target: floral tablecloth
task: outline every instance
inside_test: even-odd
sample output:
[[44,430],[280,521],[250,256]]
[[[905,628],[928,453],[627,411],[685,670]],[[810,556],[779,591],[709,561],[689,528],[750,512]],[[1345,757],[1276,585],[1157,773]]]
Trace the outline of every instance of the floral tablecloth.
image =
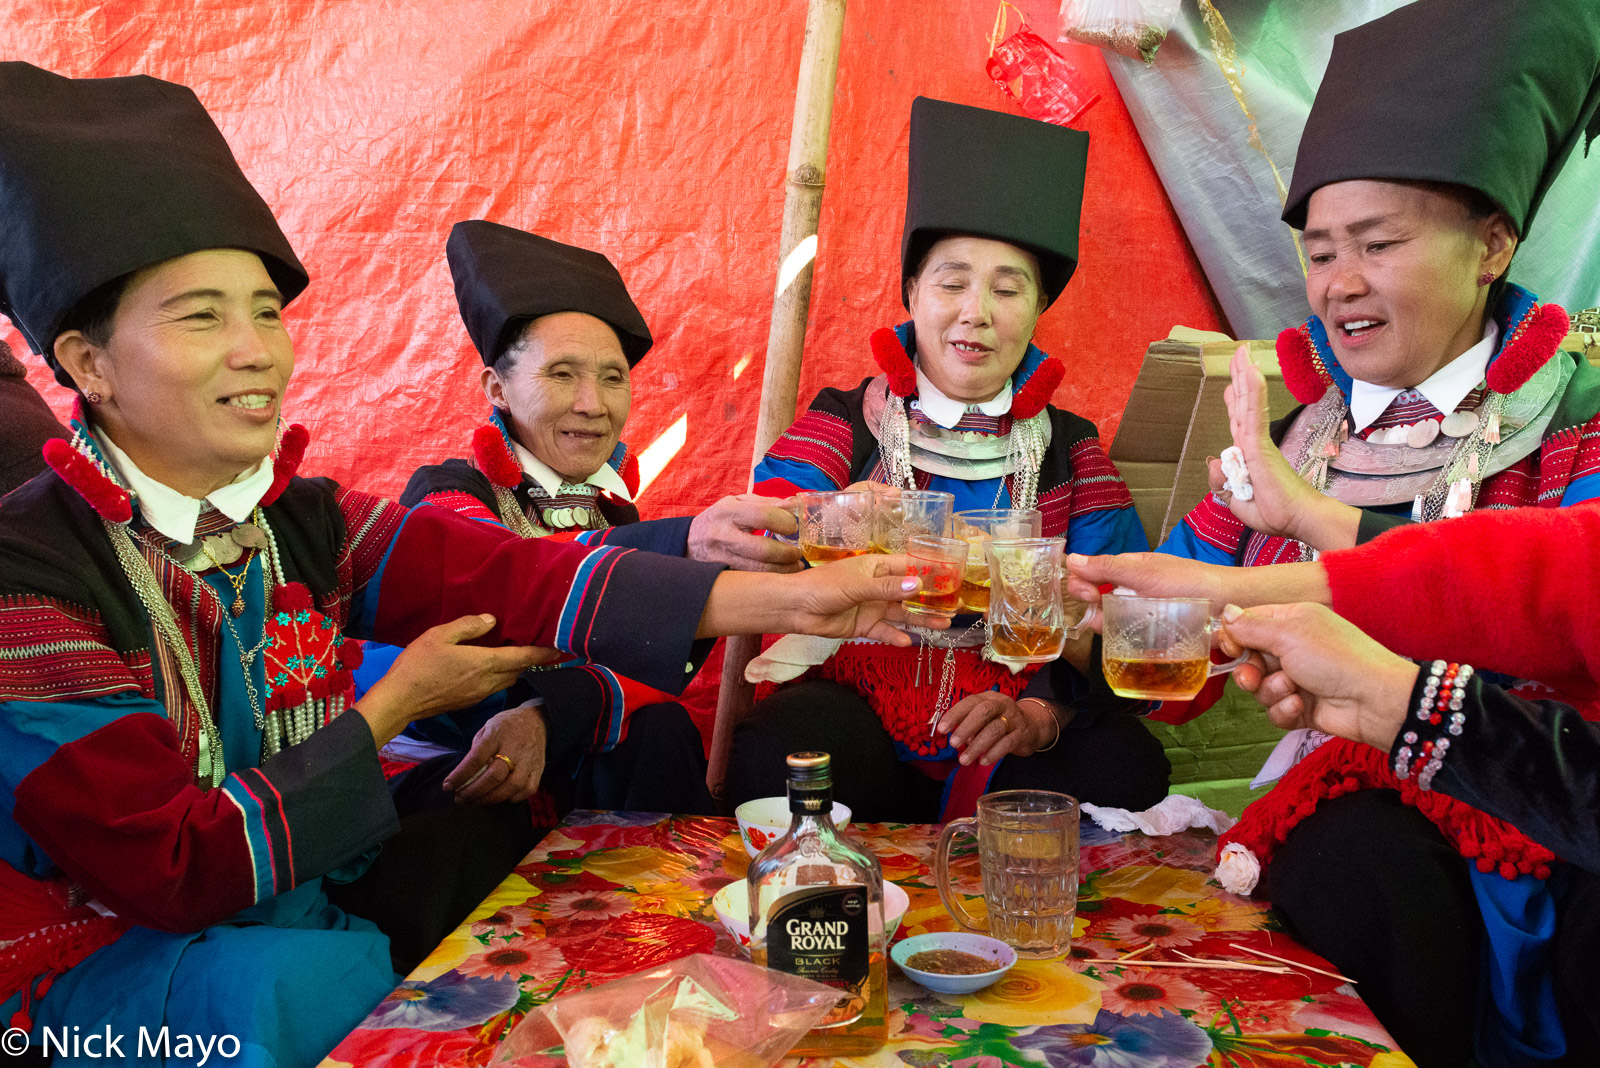
[[[1285,1068],[1311,1065],[1398,1068],[1411,1065],[1347,984],[1299,969],[1289,975],[1096,963],[1150,945],[1142,956],[1154,959],[1249,957],[1253,949],[1329,968],[1276,929],[1264,905],[1225,893],[1209,878],[1215,839],[1197,832],[1160,838],[1110,835],[1084,823],[1079,911],[1071,953],[1051,961],[1022,961],[1000,982],[973,995],[933,995],[890,968],[890,1042],[877,1054],[836,1063],[882,1068],[945,1066],[952,1068],[1196,1068]],[[579,811],[548,836],[463,925],[331,1053],[324,1066],[486,1065],[495,1060],[498,1045],[525,1013],[554,998],[694,952],[739,953],[710,910],[713,891],[745,873],[748,862],[733,820]],[[864,824],[851,829],[881,858],[885,877],[906,888],[911,902],[898,936],[955,928],[935,889],[931,863],[938,827]],[[977,857],[970,847],[953,866],[964,888],[978,892]],[[557,1047],[516,1061],[531,1068],[564,1064]],[[967,907],[982,915],[979,895]]]

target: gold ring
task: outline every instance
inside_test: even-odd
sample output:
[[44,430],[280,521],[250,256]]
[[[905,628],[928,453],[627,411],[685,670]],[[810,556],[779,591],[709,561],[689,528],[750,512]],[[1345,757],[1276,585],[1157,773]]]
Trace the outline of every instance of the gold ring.
[[1005,714],[1001,713],[998,718],[1004,726],[1008,734],[1009,732],[1009,722]]
[[499,759],[505,761],[510,772],[515,772],[515,766],[513,761],[502,753],[503,754],[496,754],[495,759]]

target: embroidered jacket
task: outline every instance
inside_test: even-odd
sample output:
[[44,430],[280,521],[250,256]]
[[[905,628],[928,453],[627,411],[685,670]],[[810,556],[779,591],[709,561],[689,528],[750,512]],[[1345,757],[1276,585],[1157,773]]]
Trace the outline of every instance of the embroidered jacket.
[[[1478,509],[1567,506],[1600,497],[1600,373],[1574,354],[1557,351],[1566,330],[1566,315],[1556,305],[1538,305],[1529,293],[1512,286],[1496,314],[1503,339],[1487,370],[1487,385],[1501,393],[1515,392],[1535,371],[1556,360],[1576,363],[1537,449],[1482,482]],[[1362,788],[1391,788],[1429,817],[1467,858],[1491,857],[1502,874],[1546,873],[1554,854],[1505,823],[1442,794],[1424,794],[1394,777],[1384,754],[1347,740],[1333,738],[1290,769],[1269,794],[1252,803],[1226,840],[1247,843],[1264,863],[1276,845],[1324,799]],[[1157,551],[1219,563],[1253,566],[1300,559],[1299,543],[1250,530],[1212,495],[1192,511]],[[1302,327],[1279,335],[1279,353],[1286,383],[1303,403],[1315,401],[1326,388],[1337,388],[1348,398],[1351,380],[1335,360],[1321,323],[1314,318]],[[1372,430],[1443,416],[1424,401],[1403,392],[1372,426]],[[1154,715],[1169,722],[1185,722],[1207,709],[1221,691],[1220,678],[1193,702],[1165,702]],[[1363,512],[1358,540],[1366,541],[1393,527],[1410,523],[1409,515],[1369,508]],[[1300,407],[1274,427],[1277,439],[1306,410]],[[1457,410],[1472,410],[1484,396],[1481,388],[1467,395]]]
[[[320,479],[294,478],[286,434],[273,488],[261,502],[289,587],[308,595],[267,606],[264,585],[245,584],[251,606],[235,623],[221,607],[225,579],[199,577],[176,565],[97,456],[54,441],[50,470],[8,496],[0,510],[0,777],[7,802],[0,819],[0,998],[43,996],[51,980],[131,928],[191,934],[250,908],[255,922],[274,923],[271,903],[364,855],[398,827],[370,733],[361,715],[337,715],[349,694],[349,635],[406,644],[430,627],[473,612],[493,612],[497,625],[482,641],[544,645],[626,666],[634,676],[662,690],[680,690],[710,645],[693,639],[699,613],[719,567],[620,549],[523,540],[432,505],[406,508]],[[119,561],[111,534],[126,528],[175,614],[220,735],[227,770],[218,787],[197,775],[195,759],[202,727],[177,667]],[[297,686],[302,699],[320,687],[321,726],[303,742],[262,761],[260,724],[252,722],[254,696]],[[231,631],[258,621],[277,641],[247,674]],[[116,980],[160,1002],[175,957],[150,955],[150,973]],[[262,661],[274,658],[298,677],[273,678]],[[200,530],[211,532],[216,513],[206,512]],[[75,446],[89,449],[81,425]]]
[[[1060,374],[1060,364],[1032,345],[1013,376],[1013,412],[994,417],[968,411],[953,430],[988,437],[1008,434],[1016,414],[1048,413],[1051,438],[1038,472],[1036,507],[1043,513],[1043,535],[1066,538],[1069,551],[1093,554],[1144,550],[1148,546],[1125,484],[1101,446],[1093,423],[1045,403]],[[909,322],[894,332],[876,332],[872,344],[885,374],[863,380],[854,390],[822,389],[808,408],[774,444],[754,471],[755,492],[780,498],[804,490],[838,489],[860,480],[885,481],[885,466],[866,411],[870,391],[914,396],[915,376],[907,353],[912,343]],[[957,755],[942,737],[927,737],[928,696],[917,684],[917,652],[871,643],[847,643],[830,659],[803,677],[828,678],[858,690],[885,724],[903,758],[949,762]],[[1012,697],[1034,696],[1079,706],[1074,725],[1087,726],[1101,709],[1126,706],[1099,679],[1086,680],[1062,661],[1014,674],[970,650],[957,650],[954,700],[991,688]],[[956,511],[1010,506],[1013,476],[968,480],[916,470],[913,475],[918,488],[954,492]],[[959,771],[944,813],[961,813],[982,791],[993,768],[973,765]],[[913,405],[910,419],[924,418]],[[757,697],[772,690],[764,684]]]

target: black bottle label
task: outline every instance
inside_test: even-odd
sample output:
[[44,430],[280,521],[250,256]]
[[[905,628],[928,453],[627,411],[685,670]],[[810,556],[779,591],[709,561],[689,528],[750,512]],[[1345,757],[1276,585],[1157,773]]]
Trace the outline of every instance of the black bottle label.
[[868,974],[869,952],[868,896],[863,886],[827,886],[797,890],[775,903],[769,918],[766,940],[768,966],[839,988],[859,988]]

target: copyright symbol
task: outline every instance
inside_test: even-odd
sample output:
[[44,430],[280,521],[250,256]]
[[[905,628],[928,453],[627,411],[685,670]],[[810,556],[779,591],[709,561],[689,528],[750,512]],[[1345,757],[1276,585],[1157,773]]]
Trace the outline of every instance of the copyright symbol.
[[3,1035],[0,1035],[0,1047],[6,1054],[15,1056],[23,1054],[27,1050],[28,1044],[28,1033],[20,1028],[13,1027],[4,1031]]

